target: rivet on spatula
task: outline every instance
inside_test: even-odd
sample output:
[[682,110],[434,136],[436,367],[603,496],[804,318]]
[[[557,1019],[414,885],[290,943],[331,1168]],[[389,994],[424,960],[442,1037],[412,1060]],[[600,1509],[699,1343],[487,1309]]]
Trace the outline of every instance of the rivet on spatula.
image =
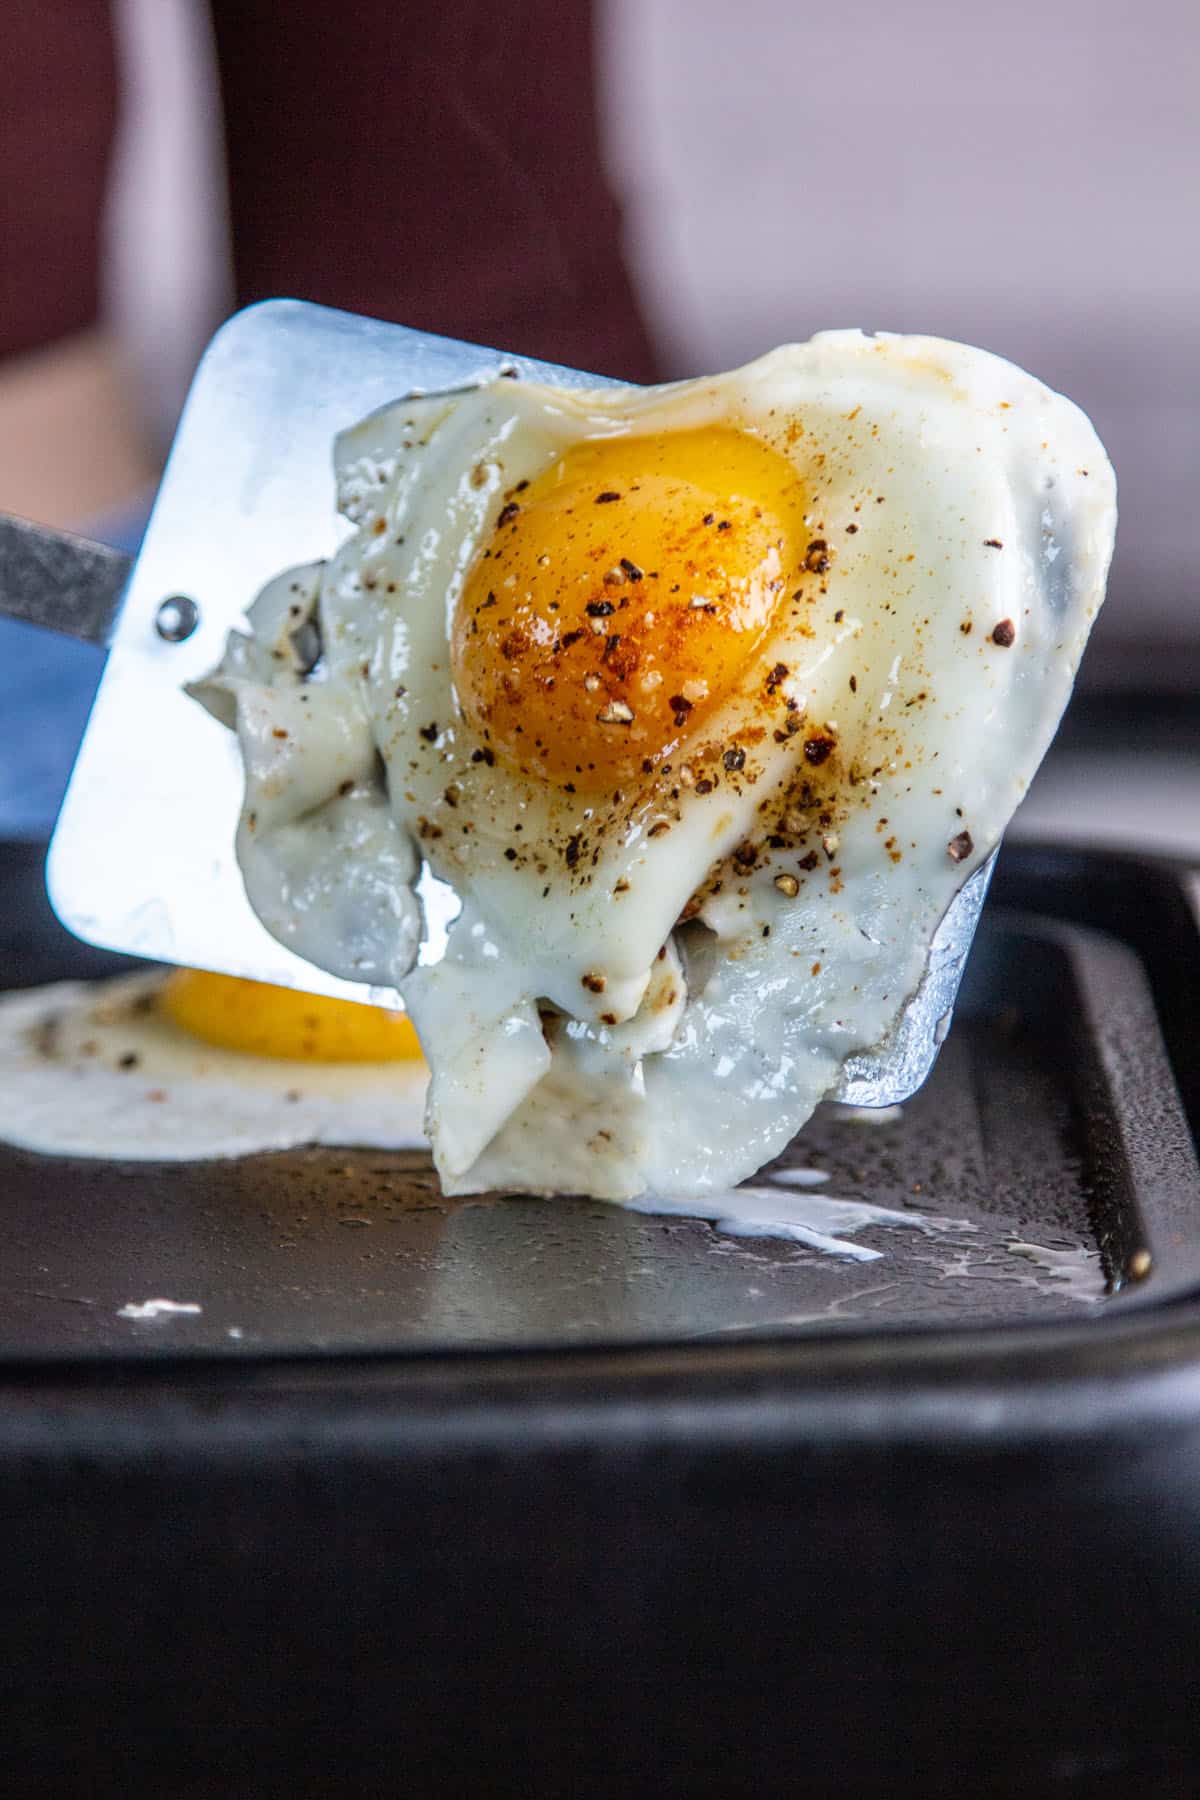
[[170,595],[160,603],[155,616],[155,629],[160,637],[170,643],[180,643],[189,638],[196,630],[199,620],[199,610],[195,601],[186,595]]

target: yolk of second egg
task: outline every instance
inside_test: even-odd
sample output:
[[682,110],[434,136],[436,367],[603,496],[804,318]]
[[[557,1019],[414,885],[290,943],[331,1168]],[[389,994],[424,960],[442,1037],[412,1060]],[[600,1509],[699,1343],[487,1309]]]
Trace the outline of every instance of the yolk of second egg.
[[236,977],[182,968],[172,973],[161,992],[160,1006],[178,1027],[206,1042],[250,1055],[315,1063],[378,1062],[419,1058],[421,1052],[414,1028],[406,1015],[335,998],[304,993]]
[[514,492],[500,513],[494,537],[470,572],[454,621],[452,652],[456,690],[468,720],[504,765],[579,787],[624,786],[703,726],[707,717],[741,686],[780,602],[802,572],[806,552],[805,497],[795,468],[783,455],[746,433],[724,425],[645,437],[618,437],[576,445],[535,481]]

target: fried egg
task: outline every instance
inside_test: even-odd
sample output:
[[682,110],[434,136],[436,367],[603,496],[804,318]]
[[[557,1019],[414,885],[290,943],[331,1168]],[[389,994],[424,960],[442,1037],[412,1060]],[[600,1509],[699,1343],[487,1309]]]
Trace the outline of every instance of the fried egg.
[[192,1161],[314,1144],[392,1149],[426,1147],[422,1124],[427,1075],[412,1028],[405,1015],[203,972],[151,970],[100,982],[67,981],[0,996],[0,1141],[45,1154],[124,1160]]
[[[403,401],[345,433],[334,450],[339,506],[355,529],[335,556],[272,582],[198,696],[239,733],[247,777],[237,848],[251,900],[271,931],[327,970],[400,985],[431,1067],[427,1126],[445,1190],[575,1191],[607,1198],[717,1193],[738,1183],[786,1147],[853,1054],[883,1045],[925,972],[931,938],[954,892],[996,844],[1051,738],[1103,591],[1115,525],[1115,478],[1090,423],[1076,407],[996,356],[937,340],[835,332],[778,350],[729,375],[657,388],[566,391],[502,379],[466,395]],[[413,884],[420,863],[452,890],[460,907],[440,958],[416,962],[424,927]]]

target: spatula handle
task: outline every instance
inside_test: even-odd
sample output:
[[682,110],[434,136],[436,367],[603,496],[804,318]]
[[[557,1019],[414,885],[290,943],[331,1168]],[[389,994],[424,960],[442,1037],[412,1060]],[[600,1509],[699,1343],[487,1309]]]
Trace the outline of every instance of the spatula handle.
[[0,614],[107,646],[133,561],[127,554],[63,531],[45,527],[17,517],[0,515]]

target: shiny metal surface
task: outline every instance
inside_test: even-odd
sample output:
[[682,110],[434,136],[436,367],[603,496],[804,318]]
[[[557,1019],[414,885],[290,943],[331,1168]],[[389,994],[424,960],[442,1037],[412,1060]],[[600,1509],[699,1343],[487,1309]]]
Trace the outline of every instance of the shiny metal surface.
[[[113,638],[111,654],[51,846],[47,879],[57,916],[77,936],[104,947],[353,999],[395,998],[324,974],[274,942],[252,913],[233,857],[242,782],[236,740],[182,691],[212,667],[260,586],[285,566],[330,555],[347,528],[334,516],[331,447],[337,431],[408,392],[465,389],[503,373],[575,387],[607,385],[594,376],[295,301],[281,299],[250,308],[232,318],[214,338],[197,372]],[[854,1059],[835,1097],[863,1105],[890,1105],[919,1087],[937,1055],[985,894],[990,863],[968,881],[941,923],[927,976],[886,1052]],[[421,886],[434,956],[456,904],[448,889],[425,874]],[[192,597],[198,622],[184,641],[166,641],[158,628],[164,596]],[[98,580],[111,595],[113,553],[97,551]],[[39,622],[56,625],[57,603],[44,605]]]
[[128,554],[68,533],[13,516],[0,516],[0,615],[48,628],[104,647],[109,641],[132,563]]
[[[250,308],[232,318],[213,339],[197,371],[115,632],[109,661],[59,819],[47,868],[51,898],[60,918],[76,935],[100,946],[362,1000],[368,991],[324,974],[275,943],[249,909],[233,854],[242,775],[235,740],[181,690],[217,662],[227,636],[265,581],[289,564],[328,556],[347,529],[334,513],[331,451],[336,432],[409,391],[469,387],[503,372],[573,386],[600,385],[597,377],[285,299]],[[155,625],[164,598],[179,593],[194,599],[200,622],[185,642],[165,642]],[[435,941],[453,912],[453,901],[429,881],[423,887]]]
[[163,601],[158,609],[155,620],[155,628],[164,640],[171,643],[182,643],[193,634],[199,623],[199,611],[194,601],[186,595],[172,595]]
[[961,979],[993,873],[997,852],[993,853],[960,888],[934,936],[923,983],[905,1008],[891,1041],[880,1050],[847,1058],[839,1084],[831,1098],[854,1105],[881,1107],[901,1102],[919,1089],[929,1073],[947,1036]]

